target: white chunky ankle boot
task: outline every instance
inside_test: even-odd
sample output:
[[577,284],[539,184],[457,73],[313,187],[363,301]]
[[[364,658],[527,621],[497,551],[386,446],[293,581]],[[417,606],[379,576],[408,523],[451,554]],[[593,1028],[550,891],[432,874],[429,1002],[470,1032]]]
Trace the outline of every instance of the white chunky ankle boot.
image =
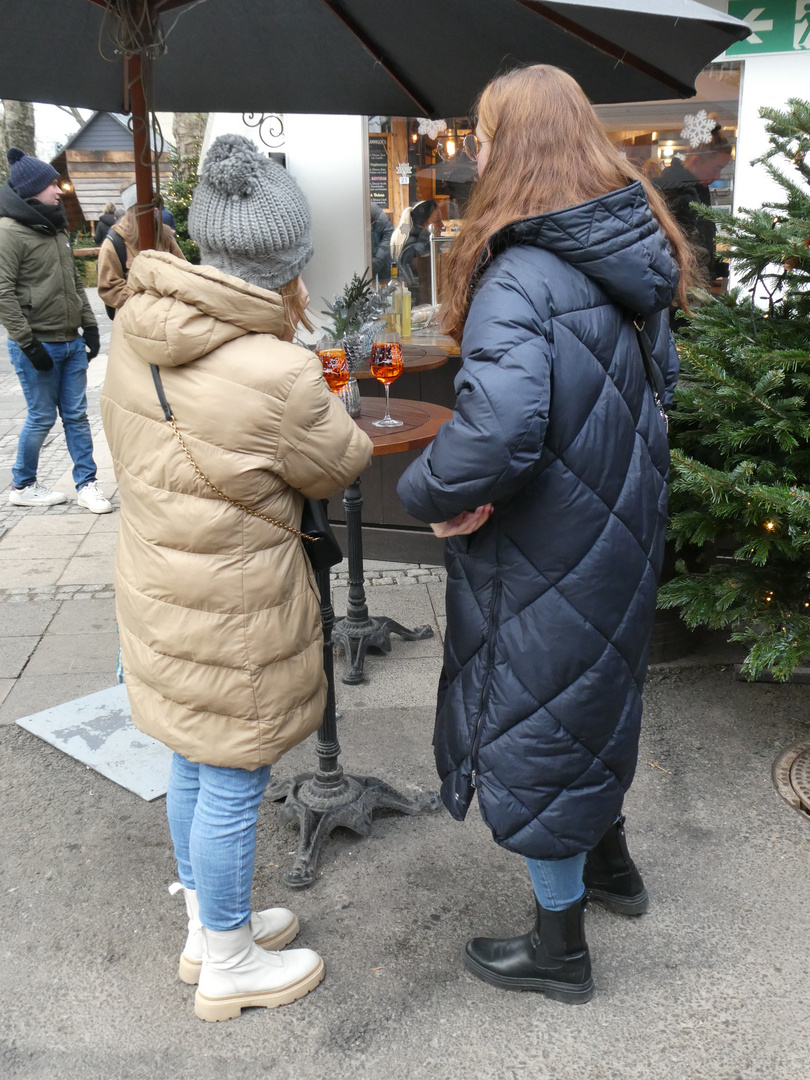
[[[183,892],[188,918],[188,936],[180,958],[178,973],[180,979],[190,985],[198,984],[203,955],[203,941],[202,924],[199,917],[199,905],[196,891],[184,888],[179,881],[169,886],[169,892],[173,895]],[[255,944],[266,950],[279,950],[293,940],[299,932],[298,918],[287,908],[272,908],[259,912],[252,912],[249,924]]]
[[214,931],[203,927],[204,954],[195,1001],[195,1013],[198,1018],[211,1022],[238,1017],[244,1007],[260,1007],[271,1008],[290,1003],[307,994],[321,982],[324,976],[324,964],[319,955],[310,949],[295,949],[284,952],[268,952],[256,946],[249,923],[239,929],[227,931]]

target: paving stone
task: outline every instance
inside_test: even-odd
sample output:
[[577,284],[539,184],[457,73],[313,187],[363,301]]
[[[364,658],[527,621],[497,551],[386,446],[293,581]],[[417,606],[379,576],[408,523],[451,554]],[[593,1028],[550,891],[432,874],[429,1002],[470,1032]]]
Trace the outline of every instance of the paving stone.
[[100,632],[82,632],[77,642],[77,634],[49,634],[42,639],[28,663],[27,674],[33,676],[74,673],[107,672],[110,683],[114,682],[119,641],[116,631]]
[[6,637],[0,638],[0,677],[14,679],[18,678],[39,644],[40,640],[39,636],[17,636],[12,638]]
[[48,629],[48,634],[61,635],[83,635],[87,633],[116,633],[115,604],[108,599],[93,599],[73,599],[63,602]]
[[27,636],[41,636],[51,623],[59,608],[58,602],[50,601],[34,601],[24,604],[3,604],[0,614],[0,638]]
[[108,687],[116,680],[114,672],[107,671],[33,676],[26,675],[18,679],[0,707],[0,724],[12,723],[19,718]]

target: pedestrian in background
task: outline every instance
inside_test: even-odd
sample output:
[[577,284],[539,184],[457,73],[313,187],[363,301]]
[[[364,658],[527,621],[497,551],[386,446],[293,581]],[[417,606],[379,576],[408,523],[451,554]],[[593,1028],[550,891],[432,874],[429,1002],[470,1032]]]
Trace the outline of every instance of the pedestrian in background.
[[465,963],[475,975],[501,988],[535,990],[571,1004],[589,1001],[594,989],[584,929],[585,889],[615,911],[636,915],[647,910],[647,890],[627,850],[621,810],[635,770],[648,650],[667,518],[668,445],[665,423],[650,391],[634,319],[643,329],[667,399],[672,396],[679,366],[668,323],[668,305],[691,284],[693,258],[661,197],[614,147],[577,82],[556,67],[537,65],[497,78],[484,90],[478,106],[479,179],[449,257],[445,325],[463,348],[454,415],[400,480],[398,491],[407,511],[447,539],[447,628],[434,743],[444,803],[455,818],[464,819],[475,793],[496,843],[526,858],[536,900],[536,920],[529,933],[513,938],[477,938],[466,944]]
[[86,399],[88,362],[101,350],[98,327],[75,263],[56,170],[52,166],[13,147],[8,150],[9,177],[0,188],[0,320],[7,330],[9,355],[25,396],[27,411],[12,472],[9,502],[20,507],[47,506],[64,503],[68,496],[37,483],[40,450],[59,413],[72,463],[78,504],[94,513],[108,513],[113,508],[98,485]]
[[109,202],[104,205],[103,211],[99,218],[94,231],[94,241],[96,246],[100,246],[107,235],[110,229],[117,219],[116,212],[116,207],[113,202]]
[[377,280],[381,283],[386,283],[390,280],[391,272],[391,252],[390,243],[393,232],[393,226],[388,216],[374,200],[370,200],[371,236],[371,274],[372,280]]
[[[109,317],[114,319],[116,314],[132,293],[127,282],[129,269],[140,250],[139,244],[136,185],[132,184],[120,193],[125,213],[110,229],[100,249],[98,259],[98,293],[104,303]],[[180,258],[184,257],[171,228],[163,224],[160,211],[156,208],[152,211],[155,228],[155,249],[167,251]]]
[[[251,912],[257,814],[273,763],[321,725],[326,697],[319,602],[315,580],[299,537],[276,523],[299,529],[304,495],[322,499],[346,487],[370,462],[372,445],[328,388],[314,353],[291,343],[299,322],[307,320],[300,274],[313,254],[308,204],[293,178],[241,136],[222,136],[213,143],[204,163],[188,220],[204,265],[194,266],[166,252],[146,251],[133,260],[128,283],[132,295],[115,321],[101,408],[120,487],[121,517],[116,556],[116,601],[125,679],[135,725],[174,749],[166,809],[189,921],[178,974],[187,984],[199,981],[195,1014],[208,1021],[237,1017],[243,1007],[285,1005],[313,989],[323,977],[323,961],[309,948],[277,952],[298,933],[298,919],[284,907]],[[197,473],[161,407],[156,383],[198,468]]]

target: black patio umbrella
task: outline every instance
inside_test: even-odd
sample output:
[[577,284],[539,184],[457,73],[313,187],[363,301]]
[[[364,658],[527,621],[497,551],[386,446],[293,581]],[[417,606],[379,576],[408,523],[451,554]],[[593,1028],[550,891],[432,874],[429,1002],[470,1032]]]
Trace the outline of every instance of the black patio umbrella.
[[[139,205],[151,203],[151,180],[146,118],[148,110],[189,111],[260,111],[438,116],[467,115],[478,93],[494,74],[517,64],[549,62],[572,73],[595,103],[693,96],[695,76],[711,60],[751,32],[745,23],[690,0],[549,0],[215,0],[0,0],[0,93],[2,97],[133,113]],[[140,216],[143,231],[151,226],[151,214]],[[142,247],[153,244],[142,230]]]

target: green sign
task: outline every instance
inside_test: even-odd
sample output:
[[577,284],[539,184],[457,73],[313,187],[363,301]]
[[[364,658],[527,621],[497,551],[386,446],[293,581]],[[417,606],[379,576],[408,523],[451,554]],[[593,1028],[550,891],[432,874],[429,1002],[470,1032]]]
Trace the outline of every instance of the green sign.
[[746,40],[735,44],[726,51],[726,56],[753,56],[759,54],[800,52],[806,50],[810,56],[810,0],[760,0],[760,4],[748,0],[729,0],[728,13],[746,22],[753,32]]

